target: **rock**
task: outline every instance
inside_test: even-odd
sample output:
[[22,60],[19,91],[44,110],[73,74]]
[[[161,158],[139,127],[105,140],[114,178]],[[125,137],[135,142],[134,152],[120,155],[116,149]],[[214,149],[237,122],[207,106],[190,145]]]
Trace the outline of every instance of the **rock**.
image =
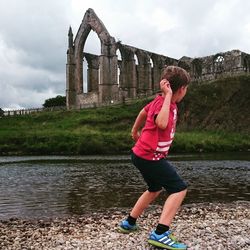
[[[140,232],[126,235],[117,232],[117,227],[120,221],[126,217],[129,211],[125,210],[104,211],[103,213],[96,213],[68,218],[57,218],[49,221],[39,220],[35,221],[29,220],[24,221],[14,218],[7,221],[0,221],[0,249],[13,250],[19,249],[50,250],[121,250],[154,250],[147,242],[149,232],[156,226],[161,211],[161,207],[152,205],[138,220],[140,227]],[[178,239],[188,245],[190,250],[205,249],[216,249],[221,249],[234,250],[241,249],[245,250],[249,249],[250,242],[249,238],[250,232],[250,202],[237,202],[229,204],[214,204],[210,203],[202,204],[194,204],[184,205],[175,218],[172,227]]]

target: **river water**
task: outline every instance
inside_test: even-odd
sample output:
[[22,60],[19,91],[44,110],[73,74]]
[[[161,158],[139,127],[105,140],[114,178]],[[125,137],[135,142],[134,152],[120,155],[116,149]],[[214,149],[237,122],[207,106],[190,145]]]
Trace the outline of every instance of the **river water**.
[[[109,208],[121,208],[131,207],[140,195],[146,188],[143,180],[136,168],[130,163],[130,158],[127,154],[126,156],[85,156],[79,157],[57,156],[21,157],[0,157],[0,219],[19,218],[43,218],[60,217],[78,214],[82,214]],[[176,168],[179,173],[189,185],[189,191],[184,203],[215,202],[229,202],[239,200],[250,200],[250,156],[246,154],[231,154],[229,155],[182,155],[170,157],[170,161]],[[163,192],[155,203],[158,204],[163,204],[167,194]]]

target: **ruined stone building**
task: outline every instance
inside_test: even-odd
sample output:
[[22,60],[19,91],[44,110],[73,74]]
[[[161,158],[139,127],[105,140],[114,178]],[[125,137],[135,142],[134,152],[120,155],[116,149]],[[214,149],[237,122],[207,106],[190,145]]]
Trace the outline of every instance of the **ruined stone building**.
[[[129,98],[131,99],[151,95],[157,91],[162,69],[167,65],[177,65],[187,70],[194,81],[212,80],[227,75],[246,72],[250,73],[250,55],[237,50],[217,54],[205,57],[195,58],[183,57],[179,60],[151,52],[127,45],[115,40],[109,33],[105,26],[92,9],[88,9],[85,14],[76,36],[73,38],[72,28],[69,28],[66,73],[66,99],[68,108],[80,108],[85,105],[96,105],[121,102]],[[91,54],[84,51],[85,42],[91,30],[95,32],[100,40],[101,48],[100,55]],[[83,61],[86,60],[88,66],[87,75],[86,91],[84,91],[83,74]],[[118,60],[118,50],[122,58]]]

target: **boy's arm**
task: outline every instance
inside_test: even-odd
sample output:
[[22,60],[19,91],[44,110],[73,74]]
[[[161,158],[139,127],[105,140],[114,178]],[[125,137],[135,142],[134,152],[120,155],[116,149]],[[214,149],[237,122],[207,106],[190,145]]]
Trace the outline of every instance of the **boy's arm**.
[[172,90],[170,86],[170,84],[167,80],[163,79],[160,83],[160,87],[164,94],[164,96],[165,98],[161,109],[155,120],[156,125],[161,129],[165,129],[167,127],[168,123],[169,116],[170,106],[172,95]]
[[142,126],[143,125],[145,121],[147,116],[147,113],[143,108],[138,115],[135,121],[131,131],[131,135],[134,141],[137,141],[140,135],[140,131],[139,131]]

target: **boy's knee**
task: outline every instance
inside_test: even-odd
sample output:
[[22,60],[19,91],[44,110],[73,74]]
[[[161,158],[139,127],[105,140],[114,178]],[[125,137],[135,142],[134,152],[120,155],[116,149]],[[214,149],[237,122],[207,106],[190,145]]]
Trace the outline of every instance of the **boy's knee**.
[[187,187],[186,186],[178,189],[168,190],[167,190],[169,194],[169,195],[174,194],[180,194],[186,196],[187,191]]
[[185,193],[187,193],[187,190],[188,186],[186,182],[182,181],[182,183],[180,183],[179,187],[179,191]]
[[178,192],[181,196],[185,197],[187,193],[187,188],[184,189]]
[[186,195],[187,191],[187,187],[188,186],[184,187],[178,192],[185,193]]
[[147,192],[148,192],[150,196],[155,197],[157,197],[162,191],[162,189],[158,191],[153,191],[147,190]]
[[185,188],[185,189],[180,192],[183,192],[186,196],[187,190],[187,188]]

